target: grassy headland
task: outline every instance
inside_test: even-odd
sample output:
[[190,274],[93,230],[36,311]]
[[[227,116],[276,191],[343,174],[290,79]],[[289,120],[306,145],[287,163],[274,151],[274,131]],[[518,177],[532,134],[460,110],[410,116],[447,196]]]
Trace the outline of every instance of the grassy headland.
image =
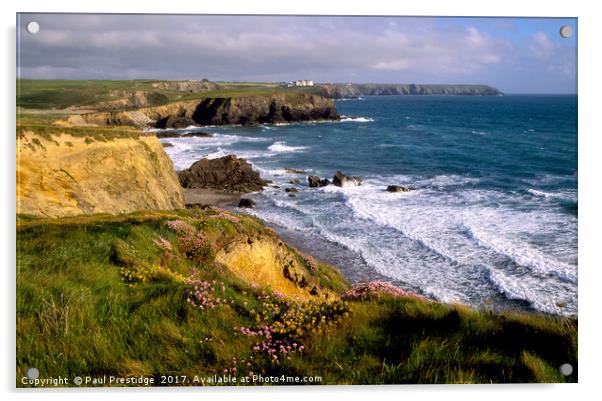
[[[179,101],[194,100],[213,97],[238,97],[284,93],[318,93],[318,87],[288,87],[272,83],[238,83],[234,82],[206,83],[199,82],[186,87],[187,81],[131,80],[41,80],[19,79],[17,83],[17,106],[27,109],[43,109],[88,108],[94,110],[107,108],[107,102],[114,102],[128,98],[137,92],[148,95],[149,101],[145,106],[157,106]],[[126,104],[121,107],[117,104],[116,109],[126,109],[132,107]],[[171,82],[182,82],[181,86],[168,85]]]
[[[350,286],[336,270],[281,243],[276,234],[254,218],[213,209],[188,211],[152,211],[121,215],[95,215],[49,219],[21,216],[17,220],[17,386],[28,367],[36,366],[43,375],[84,375],[151,376],[159,380],[161,375],[250,375],[321,376],[324,384],[548,382],[576,381],[577,372],[568,377],[561,376],[557,367],[565,362],[577,366],[577,320],[524,313],[499,313],[428,301],[413,297],[399,297],[376,293],[364,299],[346,299],[343,294]],[[291,262],[287,280],[304,290],[296,294],[277,280],[254,282],[240,278],[236,265],[225,265],[224,251],[245,245],[251,251],[256,243],[270,243],[285,250]],[[272,262],[256,266],[255,276],[286,275],[277,258]],[[272,266],[276,271],[261,271]]]

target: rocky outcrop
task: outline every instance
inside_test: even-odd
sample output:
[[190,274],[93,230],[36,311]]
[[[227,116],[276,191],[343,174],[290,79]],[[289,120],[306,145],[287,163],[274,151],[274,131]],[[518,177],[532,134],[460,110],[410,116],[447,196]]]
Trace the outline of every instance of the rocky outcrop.
[[326,298],[333,295],[332,291],[321,285],[316,274],[309,271],[306,262],[291,248],[276,237],[264,235],[251,238],[241,238],[241,241],[234,242],[216,252],[215,261],[224,266],[240,280],[262,287],[270,287],[273,291],[300,299],[307,299]]
[[389,185],[388,187],[387,185],[386,191],[391,192],[408,192],[413,190],[413,188],[405,187],[397,185]]
[[181,115],[175,116],[168,115],[167,117],[162,117],[154,123],[154,127],[163,129],[168,128],[180,129],[195,125],[195,121],[190,117],[185,115]]
[[355,98],[363,96],[402,95],[461,95],[484,96],[495,96],[504,94],[496,88],[485,85],[432,85],[410,84],[320,84],[318,87],[320,95],[331,98]]
[[191,125],[249,125],[265,123],[281,123],[305,121],[332,120],[339,120],[334,102],[330,99],[317,95],[298,93],[286,94],[256,95],[251,96],[206,98],[200,100],[171,103],[163,106],[107,112],[94,112],[71,117],[68,121],[74,125],[92,124],[97,125],[129,125],[144,128],[181,128]]
[[330,181],[327,179],[323,179],[317,176],[308,176],[308,181],[309,187],[313,188],[326,186],[330,184]]
[[334,176],[333,178],[333,182],[332,183],[336,186],[342,187],[349,186],[357,186],[361,185],[362,181],[362,178],[355,176],[349,176],[344,174],[340,171],[337,171]]
[[280,94],[268,96],[253,96],[234,98],[211,98],[205,99],[198,104],[192,116],[195,122],[202,125],[245,125],[267,123],[277,123],[322,120],[334,120],[339,119],[334,103],[330,100],[320,96],[304,94],[284,95]]
[[241,198],[238,204],[239,209],[240,208],[254,208],[256,204],[255,203],[253,200],[246,198]]
[[177,138],[198,137],[212,137],[212,135],[208,133],[202,132],[193,132],[185,133],[181,134],[177,132],[157,132],[155,135],[159,138]]
[[238,158],[234,155],[229,155],[224,157],[215,159],[202,159],[194,163],[188,169],[178,172],[178,176],[181,184],[184,188],[204,188],[242,192],[252,192],[260,190],[270,182],[262,179],[261,180],[259,173],[253,171],[251,164],[244,159]]
[[165,153],[161,144],[155,136],[136,135],[112,138],[105,136],[96,140],[92,133],[94,129],[90,128],[91,136],[77,136],[60,132],[51,135],[46,132],[42,134],[26,129],[20,132],[17,143],[17,213],[54,217],[96,213],[126,213],[139,210],[152,209],[169,210],[183,208],[183,193],[171,161]]
[[153,91],[143,91],[139,90],[134,92],[122,91],[112,91],[108,93],[109,97],[118,97],[118,99],[99,103],[95,105],[95,109],[105,111],[129,109],[162,105],[167,103],[169,99],[165,94]]
[[203,92],[210,91],[218,89],[218,85],[205,79],[201,80],[202,81],[196,80],[172,81],[161,81],[152,83],[153,87],[158,89],[165,90],[181,92],[186,92],[190,93],[195,92]]

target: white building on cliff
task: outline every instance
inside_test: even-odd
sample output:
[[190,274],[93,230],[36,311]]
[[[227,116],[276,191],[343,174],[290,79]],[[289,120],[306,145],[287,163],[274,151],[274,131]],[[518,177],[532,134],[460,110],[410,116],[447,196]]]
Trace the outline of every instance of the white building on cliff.
[[292,83],[288,86],[314,86],[314,82],[311,80],[298,80],[291,82]]

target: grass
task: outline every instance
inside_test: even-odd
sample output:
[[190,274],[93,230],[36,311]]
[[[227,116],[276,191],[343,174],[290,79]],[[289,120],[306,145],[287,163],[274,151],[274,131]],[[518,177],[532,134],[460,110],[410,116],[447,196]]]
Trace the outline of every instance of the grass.
[[151,106],[165,104],[171,102],[200,99],[210,97],[239,97],[280,93],[288,94],[299,93],[317,93],[317,87],[282,87],[272,83],[247,83],[223,82],[217,84],[218,90],[191,93],[172,90],[166,90],[153,87],[153,83],[162,82],[154,80],[42,80],[20,79],[17,82],[17,106],[25,110],[30,109],[37,109],[54,111],[71,107],[77,107],[94,109],[99,103],[118,99],[124,96],[119,92],[133,93],[137,91],[148,92]]
[[[160,375],[219,375],[227,372],[243,378],[249,370],[266,375],[321,376],[324,384],[439,383],[556,382],[577,381],[577,320],[535,314],[497,313],[410,298],[376,297],[367,300],[343,301],[336,299],[309,302],[279,297],[268,288],[256,288],[234,276],[228,269],[214,262],[212,252],[184,253],[182,235],[167,227],[166,221],[183,220],[183,228],[211,242],[214,251],[258,235],[278,240],[275,234],[251,216],[218,215],[213,209],[188,211],[151,211],[120,215],[94,215],[47,219],[23,215],[17,217],[17,386],[29,367],[37,367],[43,376],[147,375],[160,381]],[[340,294],[350,287],[334,268],[312,260],[312,273],[322,285]],[[277,360],[265,352],[254,350],[258,343],[303,344],[303,351],[280,354]],[[265,325],[273,325],[272,341],[263,336],[243,334],[244,330],[256,331]],[[569,378],[558,374],[558,365],[570,362],[576,370]],[[127,279],[132,272],[141,273],[139,278]],[[205,309],[197,307],[202,299],[208,302]],[[290,250],[301,261],[307,257]],[[202,287],[196,296],[193,286]]]
[[20,79],[17,82],[17,107],[43,109],[61,109],[72,106],[78,106],[82,107],[91,106],[102,101],[114,100],[116,98],[110,95],[110,91],[132,91],[141,90],[162,93],[151,85],[158,81],[144,80],[42,80]]
[[[141,136],[150,135],[142,131],[126,126],[117,126],[87,127],[83,126],[77,127],[67,127],[49,124],[44,123],[45,118],[38,120],[31,118],[24,122],[20,120],[17,124],[16,131],[17,138],[24,138],[26,134],[33,135],[32,143],[40,147],[44,147],[36,137],[40,137],[59,145],[55,138],[63,134],[73,136],[71,137],[85,138],[85,143],[88,144],[95,142],[105,142],[120,138],[139,139]],[[151,156],[155,158],[157,157],[150,149],[147,144],[143,142],[143,145]],[[74,145],[70,142],[65,142],[69,147]]]

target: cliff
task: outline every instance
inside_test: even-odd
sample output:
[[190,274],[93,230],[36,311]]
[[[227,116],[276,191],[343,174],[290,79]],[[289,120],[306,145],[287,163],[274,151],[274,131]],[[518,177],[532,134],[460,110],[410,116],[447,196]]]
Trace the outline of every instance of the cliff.
[[321,84],[318,88],[319,93],[323,96],[331,98],[353,98],[361,96],[403,95],[461,95],[484,96],[493,96],[504,94],[496,88],[485,85],[432,85],[410,84]]
[[183,193],[171,162],[157,138],[130,132],[114,137],[110,133],[100,134],[92,128],[83,129],[76,131],[58,127],[50,134],[48,128],[40,131],[33,128],[21,128],[17,140],[17,213],[54,217],[95,213],[124,213],[144,209],[175,209],[183,207]]
[[132,110],[97,112],[71,116],[66,122],[73,125],[127,125],[145,128],[182,128],[193,124],[202,125],[248,125],[266,123],[282,123],[300,121],[327,120],[335,120],[339,119],[334,101],[318,95],[298,93],[290,94],[281,94],[253,95],[234,97],[210,97],[197,100],[175,102],[161,106],[141,108]]

